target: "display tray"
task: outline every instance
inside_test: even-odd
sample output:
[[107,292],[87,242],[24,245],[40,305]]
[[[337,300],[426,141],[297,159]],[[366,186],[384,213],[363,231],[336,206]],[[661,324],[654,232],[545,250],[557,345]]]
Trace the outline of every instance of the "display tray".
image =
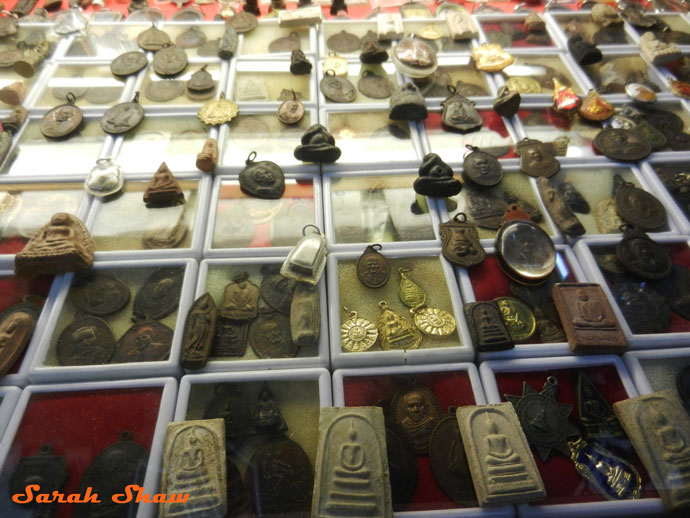
[[[539,393],[550,375],[557,379],[556,402],[574,406],[567,419],[582,433],[582,425],[577,405],[577,380],[580,372],[586,374],[608,404],[639,395],[622,361],[614,356],[590,357],[576,358],[550,358],[483,362],[479,368],[487,399],[491,403],[506,401],[505,394],[522,396],[524,382]],[[518,505],[518,515],[523,516],[579,516],[590,511],[600,516],[615,516],[623,512],[627,515],[649,515],[662,511],[661,503],[647,473],[627,438],[599,438],[605,448],[627,460],[635,467],[642,480],[641,499],[617,501],[606,500],[580,477],[567,456],[552,450],[545,463],[533,450],[534,459],[545,485],[547,495],[545,499],[533,504]]]
[[[61,488],[64,493],[84,493],[85,487],[81,486],[84,474],[99,454],[126,437],[146,451],[148,458],[133,465],[112,452],[109,459],[114,465],[97,468],[106,470],[108,482],[115,482],[114,475],[122,476],[115,483],[125,485],[134,479],[130,470],[122,471],[124,465],[136,471],[136,478],[147,493],[155,493],[159,482],[158,466],[166,423],[172,419],[178,382],[170,377],[135,381],[43,386],[32,386],[24,391],[9,425],[0,450],[2,496],[0,506],[4,516],[28,517],[33,515],[33,506],[16,504],[9,500],[10,490],[8,486],[14,470],[21,458],[37,456],[41,447],[46,444],[52,446],[52,455],[64,458],[68,476]],[[56,518],[75,516],[74,503],[66,503],[56,506]],[[102,498],[103,504],[115,505],[108,499]],[[39,476],[44,475],[45,466],[38,469]],[[140,507],[139,516],[147,515],[144,510]]]

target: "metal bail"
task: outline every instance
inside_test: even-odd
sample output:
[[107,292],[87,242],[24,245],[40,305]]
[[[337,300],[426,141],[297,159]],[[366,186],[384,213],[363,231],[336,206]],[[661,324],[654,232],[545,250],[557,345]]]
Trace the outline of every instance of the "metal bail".
[[[280,273],[284,276],[295,280],[312,284],[317,284],[322,274],[325,267],[326,255],[326,242],[318,227],[312,224],[308,224],[302,230],[303,236],[290,252],[287,257],[281,268]],[[312,227],[317,232],[307,235],[306,230]]]

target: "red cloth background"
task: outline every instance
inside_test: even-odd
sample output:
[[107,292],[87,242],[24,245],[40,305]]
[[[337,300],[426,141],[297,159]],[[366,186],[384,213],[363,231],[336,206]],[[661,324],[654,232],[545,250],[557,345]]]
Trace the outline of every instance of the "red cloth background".
[[[34,394],[30,400],[4,466],[6,470],[12,470],[20,458],[26,456],[36,456],[41,446],[47,442],[53,446],[53,455],[64,456],[70,476],[62,489],[62,493],[76,493],[85,470],[102,450],[118,442],[122,431],[131,431],[131,440],[150,451],[162,393],[162,387],[147,387],[145,388]],[[72,504],[59,504],[55,514],[55,518],[68,518],[73,516]]]
[[[403,383],[412,376],[353,376],[344,379],[345,406],[366,406],[384,403],[384,415],[388,405]],[[430,389],[437,398],[445,415],[451,406],[456,407],[472,405],[476,404],[469,376],[465,371],[448,371],[446,372],[435,372],[415,375],[415,383]],[[418,480],[414,496],[405,511],[416,511],[459,508],[457,504],[450,500],[436,483],[428,456],[417,457]]]

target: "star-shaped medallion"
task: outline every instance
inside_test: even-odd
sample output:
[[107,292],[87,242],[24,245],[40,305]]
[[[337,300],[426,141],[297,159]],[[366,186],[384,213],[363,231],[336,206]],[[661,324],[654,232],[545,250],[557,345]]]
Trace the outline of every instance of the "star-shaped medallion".
[[547,461],[552,448],[570,457],[570,450],[567,443],[569,437],[581,435],[579,431],[568,419],[573,407],[556,401],[557,379],[551,375],[547,380],[541,392],[535,390],[525,382],[523,382],[523,396],[504,395],[507,401],[513,405],[529,444],[535,449],[542,461]]

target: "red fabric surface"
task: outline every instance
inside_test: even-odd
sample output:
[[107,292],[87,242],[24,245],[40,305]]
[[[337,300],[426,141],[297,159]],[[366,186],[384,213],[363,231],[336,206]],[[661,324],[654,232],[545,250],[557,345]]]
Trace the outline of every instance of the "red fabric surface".
[[[207,5],[199,6],[191,2],[186,2],[183,7],[194,7],[201,10],[204,14],[206,20],[211,20],[220,10],[218,3]],[[371,8],[368,4],[361,6],[348,6],[347,16],[354,19],[359,19],[364,18],[371,12]],[[175,3],[156,5],[152,0],[148,0],[149,7],[160,9],[168,20],[178,9]],[[107,0],[105,3],[107,9],[120,12],[125,16],[128,14],[127,7],[130,1],[123,1]],[[506,13],[512,13],[515,5],[519,2],[502,2],[500,3],[492,3],[492,7],[496,7],[501,9]],[[467,10],[471,12],[482,4],[476,3],[468,3],[460,1],[453,2],[458,3],[465,6]],[[543,11],[543,6],[539,2],[534,4],[530,4],[529,8],[539,12]],[[326,18],[333,18],[330,14],[330,6],[322,6],[322,12]],[[269,5],[259,5],[263,15],[268,12]],[[6,2],[6,9],[10,10],[17,2]],[[398,12],[398,7],[385,8],[386,12]],[[45,0],[39,0],[35,7],[41,7],[45,4]],[[428,4],[432,12],[435,12],[437,4]],[[62,7],[64,9],[68,8],[68,0],[63,0]],[[85,10],[87,13],[94,10],[94,6],[90,6]],[[296,4],[288,4],[288,9],[292,9],[296,8]]]
[[[515,31],[524,33],[524,37],[512,41],[511,48],[528,48],[549,46],[553,46],[553,42],[549,36],[550,43],[547,45],[530,43],[526,39],[527,35],[529,34],[524,27],[524,23],[520,21],[521,22],[504,22],[511,25]],[[492,32],[502,33],[501,23],[482,23],[481,25],[486,35]]]
[[[673,263],[684,267],[690,269],[690,248],[683,243],[666,245],[665,247],[671,254]],[[690,332],[690,321],[683,318],[672,310],[670,312],[671,317],[669,326],[664,333]],[[613,284],[608,281],[607,282],[610,288]]]
[[[496,259],[494,254],[489,254],[482,263],[469,269],[468,272],[476,301],[486,301],[494,299],[498,297],[511,296],[510,289],[510,279],[501,269]],[[573,282],[577,281],[568,267],[568,273],[564,281]],[[559,253],[562,264],[569,265],[563,255]]]
[[[147,387],[147,388],[35,394],[30,400],[6,461],[4,469],[12,469],[22,456],[35,456],[42,445],[49,442],[53,448],[53,454],[64,456],[70,476],[62,489],[62,493],[76,493],[85,470],[103,449],[118,442],[120,433],[124,431],[131,431],[131,440],[142,446],[148,451],[150,449],[162,393],[162,387]],[[68,518],[73,515],[72,504],[59,504],[55,514],[55,518]]]
[[[378,404],[385,401],[385,409],[401,386],[411,376],[353,376],[344,379],[345,406],[364,406]],[[476,404],[469,377],[465,371],[448,371],[415,375],[415,380],[418,384],[427,388],[435,394],[445,415],[451,406],[458,407]],[[457,504],[450,500],[436,483],[431,467],[429,457],[417,457],[418,480],[414,496],[405,511],[415,511],[458,508]]]
[[[555,376],[558,381],[556,398],[558,402],[573,405],[569,420],[582,431],[577,408],[577,380],[580,369],[588,376],[610,404],[628,398],[614,365],[604,365],[575,369],[559,369],[529,372],[499,372],[496,376],[498,390],[503,402],[505,394],[521,396],[523,392],[523,380],[536,390],[541,391],[548,376]],[[545,485],[547,497],[537,505],[559,504],[579,502],[604,501],[577,473],[569,458],[553,449],[545,464],[533,451],[535,461]],[[657,494],[648,476],[628,439],[609,439],[600,442],[610,451],[632,463],[642,478],[642,498],[655,498]]]
[[[24,297],[28,295],[36,295],[44,298],[48,295],[54,276],[42,276],[35,278],[25,278],[14,276],[0,277],[0,312],[1,312],[13,305],[21,302]],[[25,350],[15,363],[8,373],[12,374],[17,373],[25,355]]]

